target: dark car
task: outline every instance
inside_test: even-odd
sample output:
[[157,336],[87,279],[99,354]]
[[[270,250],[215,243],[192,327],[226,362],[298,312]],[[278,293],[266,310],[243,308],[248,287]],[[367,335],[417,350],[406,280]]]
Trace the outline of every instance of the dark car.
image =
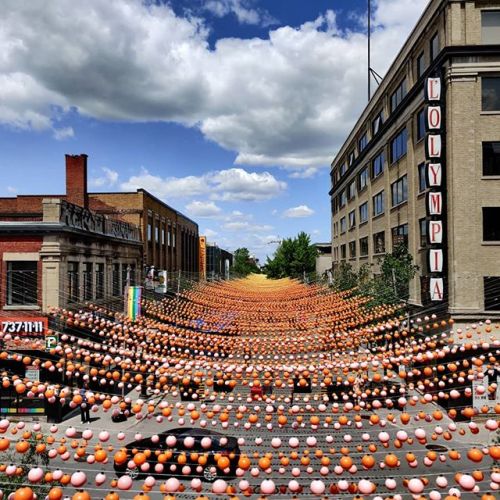
[[[218,478],[234,478],[240,456],[240,451],[237,439],[208,429],[192,428],[176,428],[158,434],[159,440],[155,444],[151,438],[146,438],[129,443],[123,449],[127,454],[127,459],[122,463],[113,462],[116,475],[121,476],[126,474],[135,479],[151,475],[157,478],[180,477],[199,477],[204,480],[210,482],[214,481]],[[146,461],[149,465],[149,471],[142,471],[139,466],[135,468],[129,468],[128,463],[137,453],[141,453],[147,450],[152,450]],[[220,457],[227,457],[228,465],[224,470],[220,466]],[[202,438],[211,438],[211,445],[208,449],[203,447]],[[168,436],[173,436],[177,439],[175,445],[167,444]],[[193,446],[189,447],[184,446],[187,437],[193,438]],[[159,464],[163,464],[163,471],[158,471],[154,468]],[[186,466],[191,469],[187,474],[181,470]]]

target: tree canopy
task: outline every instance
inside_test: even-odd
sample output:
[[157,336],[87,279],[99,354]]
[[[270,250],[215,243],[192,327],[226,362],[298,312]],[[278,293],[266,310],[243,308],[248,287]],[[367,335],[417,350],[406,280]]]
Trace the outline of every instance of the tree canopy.
[[236,250],[233,255],[233,261],[232,272],[238,275],[245,276],[251,273],[260,273],[260,269],[257,265],[255,259],[251,257],[250,253],[248,249],[243,247]]
[[283,240],[274,253],[272,258],[267,258],[265,269],[266,274],[270,278],[298,277],[315,271],[316,248],[311,244],[310,237],[305,232],[301,232],[294,238],[287,238]]

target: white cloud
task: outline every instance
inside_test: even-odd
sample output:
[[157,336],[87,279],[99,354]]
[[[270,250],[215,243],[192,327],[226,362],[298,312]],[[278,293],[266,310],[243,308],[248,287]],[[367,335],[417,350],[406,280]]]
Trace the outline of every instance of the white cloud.
[[189,176],[181,178],[173,177],[163,178],[151,174],[143,168],[139,175],[133,176],[121,185],[123,190],[132,190],[143,188],[164,199],[205,195],[213,200],[230,201],[255,201],[266,200],[276,197],[286,190],[287,186],[286,182],[278,180],[271,174],[267,172],[251,173],[239,168],[231,168],[231,169],[209,172],[200,176]]
[[213,230],[209,228],[206,228],[204,231],[200,232],[200,234],[205,236],[209,239],[214,237],[218,235],[218,232]]
[[291,178],[300,179],[311,178],[315,176],[318,172],[318,168],[312,167],[308,167],[302,170],[296,170],[292,172],[289,176]]
[[286,210],[283,212],[283,216],[287,218],[299,218],[312,216],[315,213],[313,209],[310,208],[306,205],[298,205],[300,206],[290,208]]
[[[336,24],[333,10],[299,27],[284,26],[269,30],[268,38],[237,39],[233,38],[219,39],[213,48],[208,43],[208,29],[198,17],[177,17],[169,4],[136,0],[101,0],[36,2],[5,0],[2,4],[2,28],[0,32],[0,123],[24,129],[47,130],[55,128],[56,118],[70,108],[95,119],[133,122],[168,121],[199,128],[206,138],[237,154],[237,164],[298,167],[304,170],[328,166],[365,104],[366,74],[366,34],[360,29],[340,31]],[[379,73],[384,74],[428,0],[379,0],[374,4],[372,65]],[[221,5],[239,5],[251,11],[251,3],[220,0]],[[67,19],[65,12],[71,12],[71,23]],[[254,20],[249,12],[245,22]],[[245,19],[243,9],[239,19]]]
[[269,225],[265,225],[253,224],[246,221],[234,221],[232,222],[227,222],[222,225],[222,228],[228,231],[235,231],[242,232],[240,231],[251,232],[264,232],[269,231],[273,229],[273,227]]
[[63,140],[74,136],[74,131],[72,127],[64,127],[62,128],[54,128],[53,131],[53,137],[57,140]]
[[213,202],[208,202],[198,201],[194,200],[186,206],[188,213],[194,217],[203,217],[208,218],[218,216],[222,213],[222,209]]
[[18,189],[12,186],[7,186],[6,189],[8,193],[12,194],[16,194],[18,191]]
[[112,187],[116,185],[118,181],[119,175],[117,171],[110,169],[106,167],[102,167],[102,175],[98,177],[91,177],[89,180],[89,186],[92,188],[100,188],[106,186]]
[[215,16],[221,18],[230,14],[234,14],[240,24],[245,24],[269,26],[276,23],[276,20],[266,11],[262,9],[253,7],[254,1],[252,0],[207,0],[204,4],[203,8],[211,13]]

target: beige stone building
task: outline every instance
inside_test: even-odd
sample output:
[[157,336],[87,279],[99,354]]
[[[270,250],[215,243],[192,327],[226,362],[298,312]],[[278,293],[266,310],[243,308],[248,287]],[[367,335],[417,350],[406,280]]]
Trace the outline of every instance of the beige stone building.
[[[443,307],[457,320],[467,321],[487,317],[500,317],[500,1],[432,0],[419,20],[332,163],[331,175],[332,241],[332,258],[334,267],[344,260],[358,268],[365,263],[372,264],[376,273],[378,258],[399,243],[406,243],[420,269],[410,286],[410,303],[416,306]],[[440,99],[432,100],[433,84],[441,85]],[[431,178],[432,168],[440,165],[440,183]]]

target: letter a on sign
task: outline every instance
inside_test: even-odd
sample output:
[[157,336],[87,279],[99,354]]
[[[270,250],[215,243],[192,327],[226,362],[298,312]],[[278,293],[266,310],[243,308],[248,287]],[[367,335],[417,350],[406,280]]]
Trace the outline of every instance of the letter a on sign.
[[429,192],[427,195],[427,212],[429,216],[436,215],[441,215],[442,211],[442,192]]
[[441,273],[443,269],[443,250],[439,249],[430,249],[429,252],[429,271],[432,273]]
[[443,279],[441,278],[431,278],[430,281],[430,296],[432,301],[442,301],[444,297],[444,290]]
[[442,221],[429,221],[429,227],[428,236],[430,244],[441,244],[443,239],[443,228]]
[[426,82],[425,93],[425,97],[426,101],[440,101],[441,97],[441,78],[428,78]]

